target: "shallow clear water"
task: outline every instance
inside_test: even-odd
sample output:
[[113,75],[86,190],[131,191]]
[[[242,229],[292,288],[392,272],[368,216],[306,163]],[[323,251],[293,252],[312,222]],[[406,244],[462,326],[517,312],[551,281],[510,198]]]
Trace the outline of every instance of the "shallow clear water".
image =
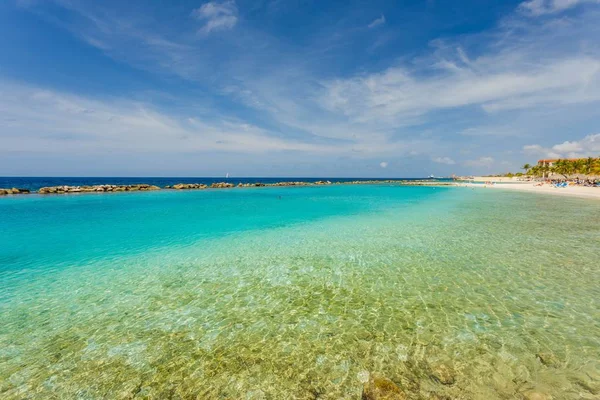
[[[398,187],[381,185],[138,193],[0,198],[0,397],[10,399],[37,398],[101,398],[360,399],[363,378],[369,373],[381,373],[396,382],[411,398],[518,399],[531,392],[552,395],[554,399],[598,399],[600,392],[600,202],[461,188]],[[435,375],[442,366],[450,370],[454,383],[444,385]]]

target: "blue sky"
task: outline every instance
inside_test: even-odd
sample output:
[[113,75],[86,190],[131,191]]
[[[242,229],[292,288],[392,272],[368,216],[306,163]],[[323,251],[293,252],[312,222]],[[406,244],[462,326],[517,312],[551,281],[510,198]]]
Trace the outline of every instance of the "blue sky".
[[0,175],[213,176],[305,176],[397,177],[505,172],[543,157],[597,156],[600,152],[600,0],[578,0],[352,1],[270,0],[182,1],[3,0],[0,9]]

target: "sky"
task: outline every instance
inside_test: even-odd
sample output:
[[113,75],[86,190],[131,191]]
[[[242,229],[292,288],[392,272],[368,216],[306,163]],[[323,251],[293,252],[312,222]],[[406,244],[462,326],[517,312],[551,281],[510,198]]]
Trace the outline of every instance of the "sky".
[[435,0],[236,0],[214,1],[170,0],[1,0],[0,5],[0,176],[186,176],[371,177],[414,177],[517,172],[524,163],[535,163],[539,158],[600,156],[600,0],[464,0],[459,2]]

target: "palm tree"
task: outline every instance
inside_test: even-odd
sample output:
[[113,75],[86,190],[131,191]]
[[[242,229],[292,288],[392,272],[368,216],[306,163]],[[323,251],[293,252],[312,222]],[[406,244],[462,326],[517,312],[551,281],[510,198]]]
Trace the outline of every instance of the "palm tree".
[[583,159],[579,159],[574,161],[570,161],[570,163],[572,167],[572,173],[581,174],[586,174],[585,169],[586,161]]
[[590,174],[595,175],[600,175],[600,158],[597,158],[593,160],[590,170]]
[[574,163],[568,160],[559,159],[554,165],[551,172],[556,173],[562,175],[566,180],[568,177],[568,175],[572,174],[574,170]]
[[586,175],[588,175],[592,173],[594,165],[594,158],[590,157],[588,157],[584,162],[583,170],[582,173]]
[[546,171],[545,170],[546,167],[538,165],[534,165],[536,166],[531,167],[529,171],[529,174],[538,177],[544,176]]
[[524,170],[526,174],[528,174],[531,168],[532,168],[530,164],[527,163],[525,164],[520,168]]

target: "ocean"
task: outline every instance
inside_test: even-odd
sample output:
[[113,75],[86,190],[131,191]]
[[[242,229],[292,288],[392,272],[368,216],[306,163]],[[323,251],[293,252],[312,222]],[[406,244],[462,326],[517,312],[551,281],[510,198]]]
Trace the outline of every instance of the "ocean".
[[[38,195],[4,196],[0,202],[0,399],[74,398],[81,399],[360,399],[364,381],[372,374],[382,375],[396,383],[410,399],[433,398],[496,399],[522,398],[537,393],[559,399],[599,398],[600,378],[600,203],[593,200],[455,187],[415,187],[383,184],[310,187],[284,187],[42,196]],[[28,183],[30,188],[57,184],[38,181]],[[136,183],[157,183],[148,178],[139,178]],[[95,178],[80,184],[103,183]],[[114,178],[105,183],[128,183]]]

